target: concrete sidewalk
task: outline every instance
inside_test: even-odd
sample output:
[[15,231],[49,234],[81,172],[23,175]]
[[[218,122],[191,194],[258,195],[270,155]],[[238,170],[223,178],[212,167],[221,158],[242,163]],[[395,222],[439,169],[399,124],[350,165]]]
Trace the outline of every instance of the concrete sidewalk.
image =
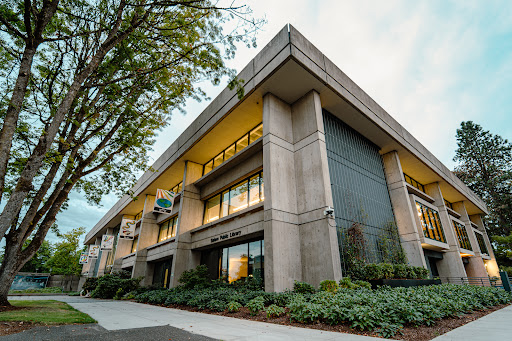
[[477,320],[455,329],[430,341],[453,341],[466,340],[477,341],[500,340],[512,340],[512,306],[507,307],[487,315]]
[[22,300],[53,299],[65,302],[77,309],[89,315],[96,320],[100,326],[108,330],[118,330],[149,327],[164,326],[168,325],[182,330],[216,339],[223,340],[271,341],[276,340],[314,340],[359,341],[382,340],[382,339],[351,334],[323,331],[313,329],[292,327],[207,314],[198,313],[125,301],[100,300],[75,297],[57,296],[53,297],[49,296],[40,297],[34,296],[10,296],[8,300]]

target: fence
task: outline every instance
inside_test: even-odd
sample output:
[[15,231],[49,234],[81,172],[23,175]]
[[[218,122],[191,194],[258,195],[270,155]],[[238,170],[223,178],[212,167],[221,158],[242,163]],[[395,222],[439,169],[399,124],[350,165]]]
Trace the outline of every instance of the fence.
[[504,272],[500,272],[500,278],[496,277],[492,278],[488,277],[440,277],[441,283],[448,283],[462,285],[468,285],[485,286],[501,288],[511,292],[511,287],[512,277],[510,277]]

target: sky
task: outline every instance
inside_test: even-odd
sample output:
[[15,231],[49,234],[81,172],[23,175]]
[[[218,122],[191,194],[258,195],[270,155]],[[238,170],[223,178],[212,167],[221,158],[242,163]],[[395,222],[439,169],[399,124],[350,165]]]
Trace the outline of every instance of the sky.
[[[239,72],[288,22],[297,29],[440,160],[452,170],[455,164],[452,160],[456,149],[455,133],[462,121],[472,120],[486,129],[507,139],[512,140],[512,19],[512,1],[466,1],[322,0],[311,1],[303,0],[257,0],[244,2],[253,9],[255,18],[266,18],[267,23],[257,35],[258,47],[249,49],[240,45],[236,57],[227,64]],[[69,209],[58,216],[57,222],[61,231],[83,226],[89,231],[119,199],[112,195],[104,197],[101,208],[89,205],[79,193],[71,193]],[[191,100],[185,105],[186,115],[174,114],[169,126],[160,133],[151,156],[154,162],[198,115],[208,105],[209,101],[196,102]],[[225,79],[221,86],[202,85],[211,99],[215,98],[227,83]]]

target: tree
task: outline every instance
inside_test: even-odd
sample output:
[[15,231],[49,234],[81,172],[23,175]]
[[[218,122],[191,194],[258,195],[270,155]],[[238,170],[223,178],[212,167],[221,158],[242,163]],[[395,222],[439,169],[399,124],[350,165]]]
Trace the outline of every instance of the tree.
[[80,254],[83,250],[80,246],[80,238],[86,231],[84,227],[79,227],[67,233],[57,235],[63,240],[55,244],[55,251],[48,261],[47,265],[51,270],[51,274],[70,275],[80,275],[82,266],[79,263]]
[[[50,273],[51,268],[47,262],[53,257],[54,248],[51,243],[45,240],[41,245],[41,246],[32,258],[28,261],[25,264],[20,271],[23,272],[46,273]],[[25,247],[32,241],[28,239],[25,243]]]
[[[485,219],[486,226],[490,235],[494,238],[510,236],[512,231],[512,144],[498,135],[493,134],[485,130],[479,125],[471,121],[462,122],[456,134],[458,146],[454,160],[459,163],[455,168],[455,174],[470,188],[484,200],[489,210],[489,214]],[[501,260],[505,260],[506,248],[501,245],[499,249],[503,251],[498,253],[502,255]]]
[[[149,151],[158,130],[167,125],[173,111],[180,108],[187,97],[204,98],[204,92],[194,84],[206,78],[217,84],[222,76],[234,76],[234,71],[225,67],[223,56],[233,57],[236,42],[250,43],[254,33],[263,22],[250,19],[250,9],[235,6],[219,7],[218,3],[205,0],[170,1],[166,0],[8,0],[0,3],[0,94],[0,116],[3,120],[0,135],[0,200],[6,200],[0,216],[0,241],[5,238],[6,244],[4,258],[0,266],[0,305],[8,305],[7,293],[14,276],[41,246],[58,213],[65,208],[71,190],[82,191],[89,201],[99,203],[101,196],[112,191],[122,195],[134,183],[137,173],[146,169]],[[222,29],[229,23],[232,28],[227,34]]]

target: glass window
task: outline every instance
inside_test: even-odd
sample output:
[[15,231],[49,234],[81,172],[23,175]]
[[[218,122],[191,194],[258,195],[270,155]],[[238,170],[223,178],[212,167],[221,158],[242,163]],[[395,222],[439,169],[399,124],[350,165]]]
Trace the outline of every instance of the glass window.
[[205,224],[216,220],[219,219],[220,209],[220,195],[215,195],[217,196],[213,197],[206,202],[205,213],[204,222]]
[[465,249],[468,250],[472,250],[471,244],[468,237],[467,232],[467,231],[464,225],[452,220],[453,225],[457,235],[460,247]]
[[169,226],[169,221],[165,222],[160,225],[160,229],[159,233],[158,242],[159,242],[163,241],[167,239]]
[[228,248],[224,248],[222,251],[222,256],[221,254],[222,259],[221,261],[220,278],[224,280],[227,280],[228,278],[228,259],[229,255],[228,252]]
[[214,158],[213,168],[217,168],[219,165],[223,163],[224,159],[224,152],[222,152]]
[[264,186],[263,177],[263,173],[264,172],[260,173],[260,200],[263,201],[264,201]]
[[488,254],[488,250],[483,236],[479,233],[475,232],[475,234],[477,241],[479,245],[480,251],[483,254]]
[[172,223],[172,229],[170,233],[169,238],[172,238],[176,236],[177,226],[178,221],[178,217],[174,217],[176,218],[173,218]]
[[248,271],[249,275],[260,281],[263,281],[263,258],[262,241],[255,241],[250,243],[249,244],[249,258]]
[[203,174],[204,175],[208,173],[213,170],[213,160],[210,161],[204,165]]
[[250,142],[248,143],[252,143],[262,136],[263,132],[263,126],[261,123],[260,125],[252,130],[249,135]]
[[418,213],[419,218],[422,226],[425,237],[431,239],[441,242],[446,242],[445,236],[439,216],[438,212],[431,208],[416,201],[416,205]]
[[229,213],[229,190],[224,192],[223,191],[222,198],[221,217],[224,217],[228,215]]
[[139,213],[135,215],[135,221],[137,221],[141,219],[142,219],[142,217],[143,211],[140,211]]
[[133,253],[137,251],[138,237],[137,235],[133,240],[132,243],[131,253]]
[[229,248],[228,273],[228,282],[231,283],[246,277],[248,276],[248,244],[240,244],[242,245],[233,246]]
[[235,144],[233,144],[225,150],[225,154],[224,159],[226,161],[232,157],[235,154],[236,150]]
[[248,207],[248,184],[247,180],[231,188],[230,193],[229,214],[237,212],[243,209]]
[[248,134],[246,135],[236,142],[236,151],[237,153],[244,149],[244,148],[248,146],[249,142],[248,138],[249,138]]
[[259,194],[260,188],[260,179],[259,174],[258,174],[249,179],[249,206],[251,206],[260,202],[260,192]]

